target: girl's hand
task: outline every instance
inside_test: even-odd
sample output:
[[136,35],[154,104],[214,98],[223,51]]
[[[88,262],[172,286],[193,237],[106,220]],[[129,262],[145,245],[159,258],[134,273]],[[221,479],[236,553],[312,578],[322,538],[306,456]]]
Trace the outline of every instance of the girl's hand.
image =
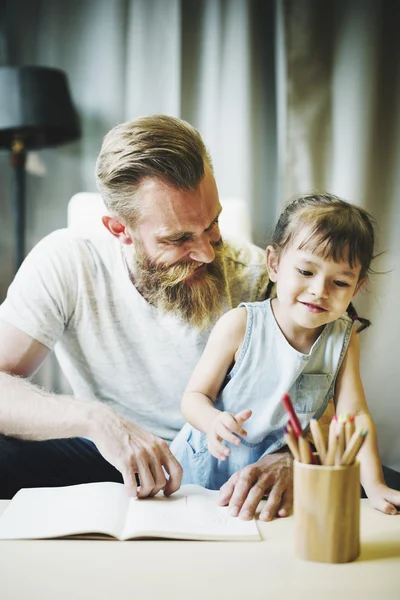
[[208,442],[208,449],[213,456],[220,460],[225,460],[231,451],[222,442],[222,440],[237,445],[241,443],[238,435],[244,437],[248,434],[242,427],[243,423],[250,418],[252,411],[248,408],[235,415],[226,411],[220,412],[212,422],[207,434]]
[[377,483],[365,490],[370,501],[373,507],[386,514],[397,515],[400,507],[400,491],[390,488],[383,483]]

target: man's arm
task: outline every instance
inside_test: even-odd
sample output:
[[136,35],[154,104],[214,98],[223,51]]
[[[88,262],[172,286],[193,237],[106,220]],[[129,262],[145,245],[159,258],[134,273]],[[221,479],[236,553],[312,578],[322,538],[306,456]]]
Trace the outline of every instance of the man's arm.
[[49,353],[49,349],[42,344],[13,326],[0,320],[0,338],[2,342],[0,349],[0,432],[5,435],[31,440],[42,440],[83,436],[87,433],[87,422],[90,417],[88,413],[90,406],[69,396],[63,396],[47,393],[25,380],[38,369]]
[[268,521],[276,516],[285,517],[290,514],[293,503],[293,458],[289,451],[285,451],[265,456],[258,461],[233,474],[227,482],[221,487],[219,497],[219,505],[228,506],[230,514],[246,520],[253,517],[259,503],[264,496],[269,496],[259,516],[260,520]]
[[[25,380],[33,374],[45,359],[50,351],[44,345],[5,321],[0,320],[0,434],[31,440],[40,440],[75,437],[85,437],[93,441],[104,458],[122,473],[125,484],[132,495],[136,495],[136,482],[135,473],[139,473],[140,489],[137,493],[141,497],[155,494],[162,488],[167,495],[179,489],[181,478],[181,468],[170,452],[166,442],[145,431],[118,415],[110,408],[100,403],[86,402],[70,396],[62,396],[45,392]],[[171,475],[167,482],[162,467]]]

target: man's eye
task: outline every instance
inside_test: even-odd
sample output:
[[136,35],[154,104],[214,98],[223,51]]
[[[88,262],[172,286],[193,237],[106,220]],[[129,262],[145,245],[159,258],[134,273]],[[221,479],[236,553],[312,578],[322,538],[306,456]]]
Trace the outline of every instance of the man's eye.
[[164,240],[163,243],[169,245],[169,244],[176,245],[182,244],[189,240],[189,237],[184,236],[179,238],[173,239]]
[[336,286],[341,287],[348,287],[349,285],[348,283],[343,281],[335,280],[334,282]]
[[312,272],[306,270],[298,269],[298,272],[302,275],[306,277],[309,277],[313,275]]
[[212,230],[215,226],[219,226],[219,217],[217,217],[205,231],[208,232]]

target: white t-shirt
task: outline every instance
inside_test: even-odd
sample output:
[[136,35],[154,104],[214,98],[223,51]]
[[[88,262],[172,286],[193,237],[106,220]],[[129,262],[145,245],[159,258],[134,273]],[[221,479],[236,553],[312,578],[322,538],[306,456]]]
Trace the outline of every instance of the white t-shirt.
[[[170,442],[184,423],[180,410],[181,397],[190,375],[202,352],[210,331],[201,333],[172,315],[162,313],[143,299],[130,280],[122,255],[120,243],[113,237],[89,240],[77,237],[68,230],[58,230],[49,235],[37,244],[25,260],[10,287],[6,299],[0,307],[0,317],[54,351],[75,396],[82,399],[103,401],[140,426]],[[236,247],[229,243],[225,268],[229,291],[225,309],[235,307],[242,301],[254,301],[263,299],[268,281],[263,250],[249,244]]]

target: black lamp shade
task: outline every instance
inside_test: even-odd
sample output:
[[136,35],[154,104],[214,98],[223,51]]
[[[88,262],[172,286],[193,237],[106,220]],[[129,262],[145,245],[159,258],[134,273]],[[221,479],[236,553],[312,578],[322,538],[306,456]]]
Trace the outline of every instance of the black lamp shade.
[[78,139],[80,135],[80,129],[78,117],[73,106],[65,73],[61,70],[47,67],[24,66],[20,67],[2,66],[0,70],[0,147],[11,148],[14,141],[18,140],[22,142],[26,150],[38,149],[44,147],[55,146]]

